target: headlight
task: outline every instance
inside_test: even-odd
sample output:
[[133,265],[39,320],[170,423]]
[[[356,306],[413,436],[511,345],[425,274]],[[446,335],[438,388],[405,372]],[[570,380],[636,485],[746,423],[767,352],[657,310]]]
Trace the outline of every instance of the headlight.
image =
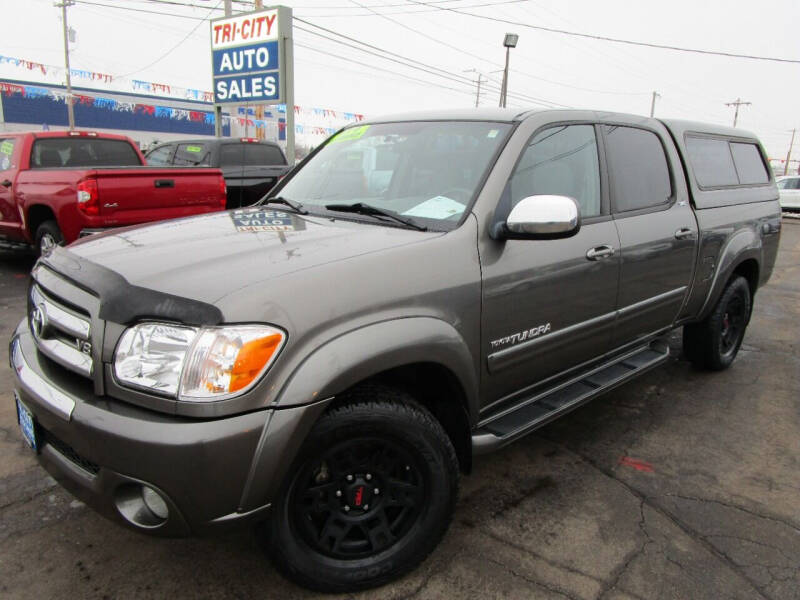
[[250,389],[271,365],[284,343],[285,335],[281,330],[265,325],[242,325],[205,328],[195,328],[155,323],[143,323],[128,329],[121,338],[115,354],[114,373],[119,382],[130,386],[152,390],[186,401],[198,402],[218,400],[238,395]]

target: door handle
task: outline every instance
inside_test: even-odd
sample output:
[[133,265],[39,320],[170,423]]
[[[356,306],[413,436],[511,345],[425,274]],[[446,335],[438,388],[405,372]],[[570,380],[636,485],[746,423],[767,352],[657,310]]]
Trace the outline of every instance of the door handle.
[[12,186],[12,181],[8,179],[6,179],[1,182],[0,183],[1,186],[8,188]]
[[175,184],[174,180],[168,179],[161,179],[156,181],[155,179],[154,184],[156,188],[174,188]]
[[693,230],[689,228],[682,228],[678,230],[674,233],[675,239],[682,239],[692,237],[694,234]]
[[104,208],[114,208],[118,207],[118,203],[114,202],[115,203],[106,203],[104,204]]
[[612,246],[606,245],[602,245],[588,250],[586,254],[586,259],[595,261],[603,259],[615,255],[615,250]]

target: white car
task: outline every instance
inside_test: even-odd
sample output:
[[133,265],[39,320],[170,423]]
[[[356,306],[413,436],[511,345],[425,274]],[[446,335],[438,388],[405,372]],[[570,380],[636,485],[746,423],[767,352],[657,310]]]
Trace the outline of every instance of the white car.
[[784,176],[776,178],[776,181],[780,196],[779,200],[782,210],[787,211],[800,211],[800,175],[796,176]]

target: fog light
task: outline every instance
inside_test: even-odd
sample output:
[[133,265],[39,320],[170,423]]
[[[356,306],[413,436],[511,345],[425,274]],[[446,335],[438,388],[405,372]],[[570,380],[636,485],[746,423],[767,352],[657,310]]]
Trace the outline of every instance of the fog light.
[[139,528],[151,529],[161,526],[167,521],[169,514],[168,506],[163,496],[155,490],[148,486],[140,483],[130,482],[119,486],[115,491],[115,503],[118,511],[125,520]]
[[143,486],[142,491],[142,497],[147,508],[160,518],[166,520],[169,514],[169,509],[164,499],[153,489],[147,486]]

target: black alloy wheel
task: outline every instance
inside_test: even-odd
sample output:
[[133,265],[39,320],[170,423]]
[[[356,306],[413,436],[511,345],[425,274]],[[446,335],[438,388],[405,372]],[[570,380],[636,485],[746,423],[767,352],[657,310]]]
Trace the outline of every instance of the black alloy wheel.
[[458,463],[452,443],[437,420],[424,408],[402,391],[371,384],[349,392],[342,402],[324,414],[313,428],[292,467],[272,511],[268,531],[270,548],[274,564],[286,577],[308,588],[330,592],[350,592],[380,585],[396,578],[413,568],[433,550],[446,531],[452,518],[458,490]]
[[683,345],[684,353],[694,365],[700,368],[712,370],[723,370],[731,365],[741,346],[750,317],[752,299],[749,285],[745,277],[735,276],[729,282],[711,313],[702,322],[685,325],[683,335]]
[[396,440],[372,438],[355,438],[341,443],[324,452],[320,458],[308,462],[298,475],[290,500],[292,525],[297,533],[311,549],[331,558],[346,559],[364,558],[381,552],[403,537],[419,520],[425,508],[426,486],[422,470],[412,455],[412,451]]
[[742,294],[736,294],[731,297],[725,307],[722,317],[719,339],[719,351],[721,356],[726,356],[737,350],[742,338],[747,322],[747,315],[745,311],[745,299]]

